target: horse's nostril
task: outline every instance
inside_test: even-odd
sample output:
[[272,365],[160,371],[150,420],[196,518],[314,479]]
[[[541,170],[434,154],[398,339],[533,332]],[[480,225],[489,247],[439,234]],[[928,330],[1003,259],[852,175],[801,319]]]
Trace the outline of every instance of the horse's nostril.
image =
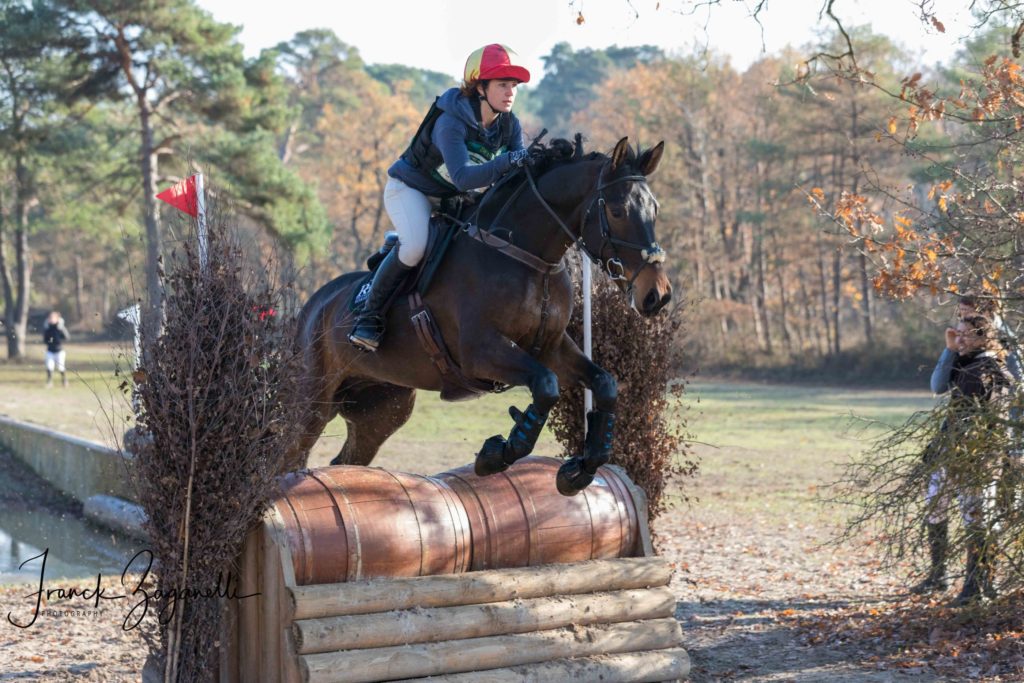
[[644,299],[643,303],[643,307],[645,311],[649,311],[653,309],[657,305],[658,299],[657,294],[655,290],[651,290],[648,294]]
[[661,307],[663,307],[671,301],[672,297],[671,292],[668,292],[661,297]]

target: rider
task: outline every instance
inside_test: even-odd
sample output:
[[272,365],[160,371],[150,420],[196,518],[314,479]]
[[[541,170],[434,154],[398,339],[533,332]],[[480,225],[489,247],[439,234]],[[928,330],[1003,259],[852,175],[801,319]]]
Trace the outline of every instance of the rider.
[[462,86],[450,89],[437,98],[405,152],[388,170],[389,177],[384,192],[385,208],[399,235],[399,242],[379,264],[363,308],[348,338],[358,349],[376,351],[384,332],[387,304],[407,273],[421,261],[426,247],[431,211],[438,201],[464,192],[489,186],[514,166],[523,166],[527,159],[520,123],[511,111],[519,84],[530,82],[530,72],[513,61],[514,51],[500,44],[489,44],[473,52],[466,61]]

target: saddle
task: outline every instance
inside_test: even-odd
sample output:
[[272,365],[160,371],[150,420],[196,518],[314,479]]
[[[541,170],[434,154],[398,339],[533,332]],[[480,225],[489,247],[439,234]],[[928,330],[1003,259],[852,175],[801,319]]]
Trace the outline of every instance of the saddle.
[[[470,213],[474,205],[470,199],[463,199],[463,194],[454,198],[442,200],[440,207],[431,215],[428,227],[428,239],[424,255],[417,267],[406,276],[406,280],[396,291],[388,307],[400,296],[406,296],[413,290],[419,292],[421,296],[425,294],[444,256],[460,231],[463,216]],[[389,250],[397,244],[397,233],[389,232],[385,237],[385,242],[381,250],[376,251],[367,258],[366,265],[368,272],[359,282],[349,306],[351,311],[358,312],[367,296],[373,276]]]
[[[446,401],[469,400],[482,394],[508,389],[502,384],[466,377],[452,357],[431,312],[423,300],[435,274],[451,245],[461,232],[464,224],[463,217],[470,215],[475,205],[471,199],[461,195],[449,200],[443,200],[441,207],[431,217],[425,254],[418,267],[408,275],[406,282],[398,288],[388,307],[400,296],[408,297],[411,313],[410,319],[421,345],[440,372],[443,384],[441,398]],[[356,289],[349,308],[354,312],[359,312],[368,294],[373,275],[387,251],[377,251],[367,259],[368,272]]]

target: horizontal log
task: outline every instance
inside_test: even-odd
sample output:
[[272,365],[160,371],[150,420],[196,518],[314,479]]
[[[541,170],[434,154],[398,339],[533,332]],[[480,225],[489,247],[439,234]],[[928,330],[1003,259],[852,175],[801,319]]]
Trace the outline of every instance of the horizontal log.
[[379,579],[342,583],[290,587],[291,619],[301,619],[392,611],[417,607],[432,607],[477,604],[538,597],[663,586],[668,584],[673,569],[662,557],[593,560],[575,563],[408,578]]
[[362,683],[502,668],[557,659],[609,653],[633,652],[679,647],[682,635],[680,627],[674,617],[607,625],[577,626],[528,633],[446,641],[441,642],[306,655],[300,655],[300,667],[304,681],[311,683]]
[[584,625],[653,619],[674,615],[676,601],[674,594],[668,587],[515,600],[487,604],[407,610],[295,621],[292,627],[294,643],[300,654],[307,654],[366,648],[371,648],[547,630],[575,624]]
[[440,683],[549,683],[553,681],[600,681],[604,683],[650,683],[687,679],[690,671],[690,657],[682,647],[670,649],[554,660],[506,668],[412,679],[406,679],[406,683],[421,682]]

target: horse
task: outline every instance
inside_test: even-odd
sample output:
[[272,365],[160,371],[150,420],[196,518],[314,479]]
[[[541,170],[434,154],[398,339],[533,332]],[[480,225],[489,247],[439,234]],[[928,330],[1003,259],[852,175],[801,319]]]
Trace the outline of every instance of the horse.
[[[500,181],[484,195],[470,221],[462,224],[422,299],[431,311],[447,352],[444,356],[479,391],[525,385],[533,401],[525,410],[510,406],[514,425],[507,439],[498,434],[487,439],[476,456],[475,470],[481,477],[502,471],[533,450],[549,412],[559,398],[559,386],[581,384],[593,391],[595,409],[587,415],[588,431],[582,453],[565,461],[555,480],[561,494],[574,496],[591,482],[598,467],[610,458],[617,388],[613,376],[586,357],[566,332],[573,301],[572,281],[564,260],[568,248],[576,244],[614,281],[642,316],[655,316],[671,299],[672,288],[664,271],[665,255],[654,234],[658,204],[646,180],[660,162],[665,142],[643,151],[633,149],[624,136],[610,153],[583,153],[580,135],[574,141],[553,140],[550,145],[531,145],[531,164]],[[285,469],[304,468],[309,450],[337,413],[347,422],[347,440],[331,464],[370,465],[382,444],[408,420],[413,409],[416,390],[441,391],[452,388],[439,363],[421,347],[421,337],[411,322],[416,301],[398,297],[387,314],[387,331],[377,352],[367,353],[354,347],[346,340],[355,317],[350,303],[366,271],[342,275],[315,291],[299,312],[297,334],[306,395],[311,402],[297,446],[286,459]]]

